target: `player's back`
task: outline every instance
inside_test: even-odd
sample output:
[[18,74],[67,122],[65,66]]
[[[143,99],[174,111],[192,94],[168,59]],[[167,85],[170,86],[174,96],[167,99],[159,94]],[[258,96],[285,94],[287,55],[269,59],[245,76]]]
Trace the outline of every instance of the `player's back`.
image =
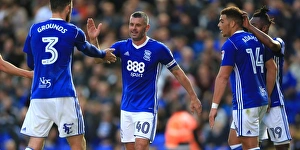
[[264,56],[264,47],[258,40],[255,36],[249,33],[245,32],[239,32],[227,39],[232,48],[236,50],[235,57],[234,55],[235,63],[234,70],[231,75],[230,78],[232,85],[231,85],[234,93],[233,96],[233,109],[257,107],[269,104],[268,103],[267,93],[264,78],[264,61],[265,63]]
[[54,19],[50,19],[50,20],[33,25],[30,31],[30,47],[32,54],[34,57],[34,78],[32,88],[32,98],[41,98],[64,97],[75,96],[74,86],[72,81],[71,70],[71,61],[76,39],[75,37],[78,36],[78,29],[73,25],[63,20]]

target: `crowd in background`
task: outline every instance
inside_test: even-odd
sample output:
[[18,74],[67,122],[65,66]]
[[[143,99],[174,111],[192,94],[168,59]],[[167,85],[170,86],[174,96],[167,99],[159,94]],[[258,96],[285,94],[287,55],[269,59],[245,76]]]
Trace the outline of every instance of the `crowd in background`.
[[[291,150],[300,149],[300,30],[300,0],[73,0],[74,7],[71,21],[85,31],[87,18],[92,17],[97,24],[102,22],[102,28],[99,38],[101,48],[106,48],[118,40],[129,38],[128,29],[129,15],[138,9],[147,13],[150,18],[150,28],[148,36],[164,43],[171,49],[174,57],[191,80],[203,106],[201,117],[194,115],[198,125],[195,131],[195,137],[198,144],[205,150],[228,149],[227,142],[229,127],[231,120],[231,91],[228,89],[220,105],[217,119],[213,131],[208,124],[208,114],[210,109],[215,78],[219,68],[221,60],[220,48],[225,39],[221,36],[218,27],[220,9],[230,5],[235,5],[252,15],[253,11],[266,4],[270,10],[269,15],[274,18],[275,24],[270,27],[270,35],[274,37],[281,37],[286,43],[285,65],[282,79],[287,114],[293,139],[291,143]],[[113,64],[94,64],[93,58],[87,57],[75,50],[73,64],[73,79],[84,115],[87,145],[89,150],[117,150],[122,148],[119,136],[119,126],[120,102],[122,89],[120,60]],[[48,5],[48,0],[0,0],[0,53],[4,59],[21,68],[28,69],[25,54],[22,50],[30,26],[34,23],[42,21],[51,17],[51,12]],[[28,139],[19,133],[29,103],[31,83],[30,79],[13,76],[0,72],[0,149],[6,150],[25,149]],[[159,103],[158,122],[156,138],[152,145],[153,149],[161,150],[165,149],[165,135],[168,119],[180,108],[189,111],[187,94],[166,68],[163,68],[159,82]],[[64,149],[69,149],[64,139],[59,138],[54,125],[45,144],[45,150]],[[265,149],[272,147],[270,143],[263,144]]]

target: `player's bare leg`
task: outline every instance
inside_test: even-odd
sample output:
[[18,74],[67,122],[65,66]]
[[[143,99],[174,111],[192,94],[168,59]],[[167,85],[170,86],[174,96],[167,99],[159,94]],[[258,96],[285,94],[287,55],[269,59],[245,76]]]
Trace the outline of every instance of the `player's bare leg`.
[[276,150],[289,150],[289,144],[283,144],[281,145],[275,145]]
[[148,150],[150,145],[150,143],[149,139],[140,138],[136,138],[135,141],[135,150]]
[[230,148],[236,150],[234,149],[239,149],[243,148],[241,146],[241,142],[237,136],[236,132],[235,130],[231,128],[229,133],[228,142],[229,146],[232,147]]
[[79,135],[67,137],[67,140],[72,150],[86,150],[86,141],[83,134]]
[[258,137],[239,137],[240,140],[242,144],[243,150],[247,150],[255,148],[258,148],[259,146],[258,141]]
[[125,146],[126,150],[148,150],[150,145],[149,139],[140,138],[136,138],[135,141],[135,143],[126,143]]
[[45,138],[30,137],[29,143],[28,144],[28,148],[35,150],[42,150],[44,146],[44,144]]
[[135,150],[134,146],[135,148],[135,143],[133,142],[129,143],[125,143],[125,149],[128,150]]

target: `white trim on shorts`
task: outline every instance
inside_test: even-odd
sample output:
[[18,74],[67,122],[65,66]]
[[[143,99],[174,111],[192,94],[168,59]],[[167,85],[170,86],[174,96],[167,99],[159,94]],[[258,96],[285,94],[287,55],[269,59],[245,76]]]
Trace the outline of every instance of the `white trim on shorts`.
[[236,130],[237,136],[244,136],[248,137],[259,136],[259,126],[266,111],[268,106],[267,105],[258,107],[244,109],[234,110],[232,112],[233,120],[231,126],[231,128]]
[[155,137],[157,122],[157,115],[153,113],[147,112],[130,112],[122,110],[121,109],[121,113],[120,117],[121,121],[120,124],[120,128],[121,142],[124,143],[135,142],[135,138],[142,138],[149,139],[151,144],[152,143]]
[[267,134],[267,130],[268,130],[269,136],[271,141],[274,142],[274,145],[279,145],[291,143],[290,142],[292,138],[291,137],[289,126],[285,109],[283,105],[280,106],[272,107],[271,107],[269,112],[265,114],[265,115],[261,124],[261,131],[260,135],[260,140],[262,140],[266,139],[265,136],[261,136]]
[[74,97],[62,97],[58,98],[36,99],[31,100],[26,116],[21,129],[21,133],[29,136],[38,137],[47,137],[51,128],[54,122],[58,126],[59,136],[62,137],[67,137],[77,135],[84,134],[84,123],[82,113],[79,104],[78,99]]

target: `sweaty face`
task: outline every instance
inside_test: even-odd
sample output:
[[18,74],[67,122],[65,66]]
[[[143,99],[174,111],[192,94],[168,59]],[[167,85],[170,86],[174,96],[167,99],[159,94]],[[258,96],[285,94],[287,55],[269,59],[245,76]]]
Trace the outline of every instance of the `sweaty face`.
[[221,15],[219,21],[218,26],[220,30],[223,37],[229,37],[230,35],[230,21],[228,20],[226,15]]
[[129,28],[129,34],[131,38],[135,41],[138,41],[142,39],[146,34],[147,29],[147,25],[144,21],[143,18],[135,18],[131,17],[130,19]]

